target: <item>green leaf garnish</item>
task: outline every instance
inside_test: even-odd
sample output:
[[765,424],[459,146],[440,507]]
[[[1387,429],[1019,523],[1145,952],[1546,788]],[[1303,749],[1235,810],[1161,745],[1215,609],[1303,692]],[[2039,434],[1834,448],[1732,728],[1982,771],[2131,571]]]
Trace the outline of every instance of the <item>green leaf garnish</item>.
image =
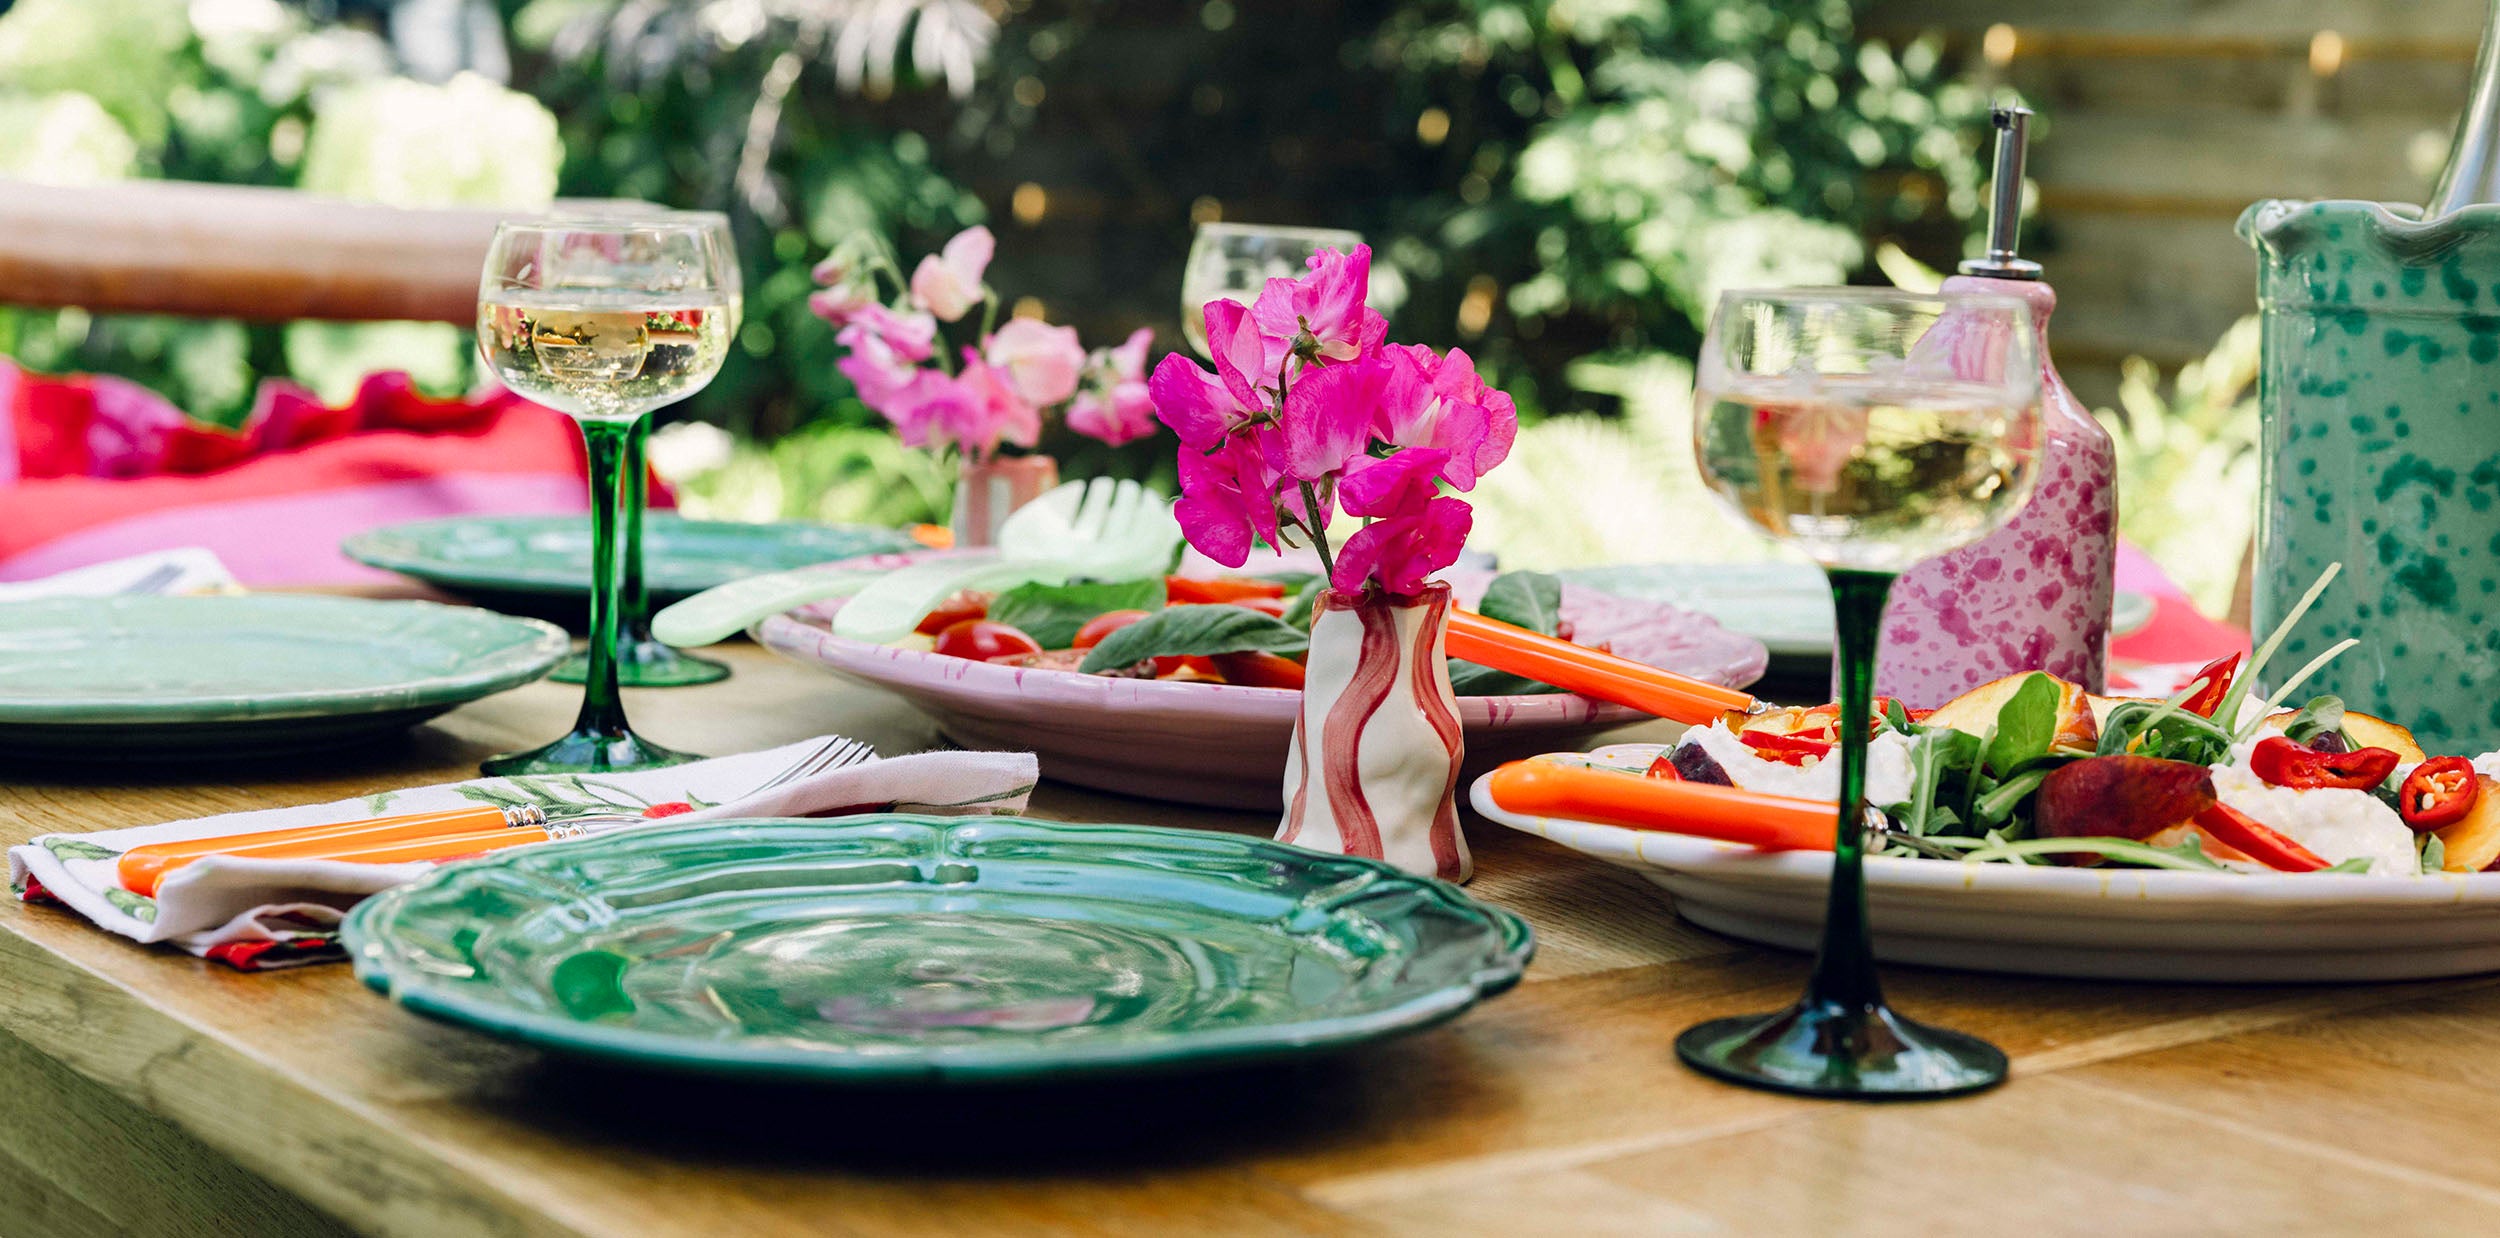
[[1199,604],[1167,607],[1112,633],[1088,652],[1079,669],[1093,674],[1128,667],[1156,656],[1201,656],[1253,650],[1284,654],[1301,653],[1309,647],[1309,634],[1262,612],[1227,604]]
[[2047,754],[2054,741],[2063,694],[2059,685],[2047,675],[2035,672],[2027,676],[1999,711],[1984,762],[1990,771],[2003,778],[2030,760]]
[[2109,837],[2036,838],[2007,842],[1963,854],[1962,863],[2001,861],[2035,862],[2042,857],[2063,854],[2085,854],[2140,867],[2203,872],[2228,871],[2204,854],[2200,843],[2192,837],[2178,847],[2162,848],[2131,840]]
[[2286,725],[2284,732],[2286,738],[2305,746],[2322,734],[2341,732],[2346,708],[2341,698],[2334,695],[2321,695],[2310,700]]
[[988,618],[1021,629],[1045,649],[1068,649],[1082,625],[1105,613],[1123,610],[1157,611],[1164,607],[1167,592],[1162,577],[1149,579],[1052,585],[1030,583],[1002,592],[989,604]]
[[1484,616],[1547,636],[1557,635],[1560,624],[1561,581],[1546,573],[1521,571],[1502,574],[1488,586],[1476,609]]
[[2237,716],[2237,710],[2264,667],[2296,626],[2341,571],[2341,562],[2329,565],[2273,630],[2251,658],[2240,670],[2211,715],[2228,726]]

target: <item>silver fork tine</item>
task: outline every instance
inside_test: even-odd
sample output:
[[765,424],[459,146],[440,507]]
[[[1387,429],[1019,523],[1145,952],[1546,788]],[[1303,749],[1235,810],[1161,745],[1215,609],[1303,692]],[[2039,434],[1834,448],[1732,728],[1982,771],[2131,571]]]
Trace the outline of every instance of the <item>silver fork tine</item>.
[[754,789],[753,794],[773,789],[805,776],[814,763],[854,742],[843,737],[835,736],[828,739],[803,755],[795,762],[773,778]]

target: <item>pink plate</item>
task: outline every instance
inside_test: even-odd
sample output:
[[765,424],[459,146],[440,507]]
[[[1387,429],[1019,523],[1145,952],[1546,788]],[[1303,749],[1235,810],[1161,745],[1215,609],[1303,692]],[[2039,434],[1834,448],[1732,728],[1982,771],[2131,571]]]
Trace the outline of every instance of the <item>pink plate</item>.
[[[1190,804],[1264,811],[1279,811],[1285,758],[1299,706],[1299,692],[1279,689],[1109,678],[1065,671],[1013,668],[838,638],[827,627],[838,600],[768,618],[751,632],[759,642],[786,656],[896,693],[931,715],[948,738],[970,749],[1036,751],[1045,776],[1081,786]],[[1616,652],[1727,686],[1747,685],[1762,675],[1768,655],[1759,641],[1723,629],[1705,616],[1666,605],[1628,600],[1566,583],[1561,613],[1581,643],[1608,643]],[[1593,733],[1643,719],[1638,711],[1567,694],[1460,698],[1470,767],[1572,746]],[[1447,573],[1460,598],[1472,602],[1490,580],[1489,573]]]

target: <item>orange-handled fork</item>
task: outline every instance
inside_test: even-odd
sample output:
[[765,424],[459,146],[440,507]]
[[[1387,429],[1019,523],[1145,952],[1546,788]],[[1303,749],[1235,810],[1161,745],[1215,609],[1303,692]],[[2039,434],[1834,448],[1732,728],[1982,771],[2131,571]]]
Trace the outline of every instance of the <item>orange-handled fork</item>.
[[1754,712],[1757,700],[1747,693],[1540,634],[1462,609],[1452,610],[1445,644],[1448,655],[1529,678],[1589,697],[1620,704],[1678,722],[1704,725],[1729,711]]

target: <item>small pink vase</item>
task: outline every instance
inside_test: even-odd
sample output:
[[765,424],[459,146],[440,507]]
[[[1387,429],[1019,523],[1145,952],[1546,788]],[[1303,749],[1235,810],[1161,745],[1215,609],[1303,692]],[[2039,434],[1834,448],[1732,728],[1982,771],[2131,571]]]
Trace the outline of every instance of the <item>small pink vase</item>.
[[992,456],[981,459],[963,456],[951,521],[957,547],[986,547],[994,545],[1000,527],[1011,513],[1060,483],[1056,459],[1044,455]]
[[1411,598],[1371,590],[1353,597],[1330,588],[1316,604],[1303,698],[1283,784],[1287,805],[1277,840],[1318,850],[1385,860],[1406,871],[1465,882],[1473,871],[1454,800],[1463,752],[1463,736],[1443,650],[1451,599],[1448,586],[1435,582]]

